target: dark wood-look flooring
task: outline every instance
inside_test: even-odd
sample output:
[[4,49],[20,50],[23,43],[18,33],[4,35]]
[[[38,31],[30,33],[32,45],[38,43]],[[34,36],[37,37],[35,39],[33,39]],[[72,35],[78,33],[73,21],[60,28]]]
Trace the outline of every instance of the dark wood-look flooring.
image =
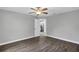
[[69,42],[64,41],[57,39],[49,37],[39,36],[41,37],[37,37],[25,40],[20,41],[13,43],[1,46],[0,47],[0,51],[3,52],[78,52],[79,50],[79,45],[77,44],[76,44]]

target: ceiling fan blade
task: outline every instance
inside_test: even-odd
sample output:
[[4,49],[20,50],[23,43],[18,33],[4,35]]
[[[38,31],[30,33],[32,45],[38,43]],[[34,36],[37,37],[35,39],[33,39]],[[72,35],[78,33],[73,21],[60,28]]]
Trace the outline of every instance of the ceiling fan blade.
[[42,11],[44,11],[49,10],[47,8],[43,8]]
[[35,8],[40,9],[42,7],[37,7]]
[[35,11],[37,10],[33,8],[32,8],[31,9]]
[[43,12],[43,14],[49,14],[47,12]]

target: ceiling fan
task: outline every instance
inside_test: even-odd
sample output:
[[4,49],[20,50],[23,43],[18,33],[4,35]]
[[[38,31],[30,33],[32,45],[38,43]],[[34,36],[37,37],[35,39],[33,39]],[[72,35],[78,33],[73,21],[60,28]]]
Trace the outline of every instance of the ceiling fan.
[[36,14],[37,16],[45,14],[48,14],[47,10],[48,12],[48,8],[36,7],[34,8],[32,8],[30,9],[34,11],[28,13],[31,14]]

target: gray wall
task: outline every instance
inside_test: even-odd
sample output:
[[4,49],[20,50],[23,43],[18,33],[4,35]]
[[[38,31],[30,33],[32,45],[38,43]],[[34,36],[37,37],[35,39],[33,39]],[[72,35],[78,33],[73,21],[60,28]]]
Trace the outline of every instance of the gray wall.
[[[79,42],[79,10],[77,10],[75,11],[69,12],[56,15],[52,16],[54,15],[48,17],[47,20],[47,34],[51,36],[62,38],[65,40],[66,39],[72,41]],[[52,10],[52,12],[53,12],[53,11]]]
[[16,40],[29,37],[34,36],[34,17],[22,14],[14,12],[4,10],[0,10],[0,43],[3,43]]

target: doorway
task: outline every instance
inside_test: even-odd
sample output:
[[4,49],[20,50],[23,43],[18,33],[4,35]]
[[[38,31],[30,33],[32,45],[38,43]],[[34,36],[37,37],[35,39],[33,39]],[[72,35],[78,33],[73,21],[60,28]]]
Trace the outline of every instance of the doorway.
[[35,36],[45,36],[46,34],[46,19],[35,19]]

